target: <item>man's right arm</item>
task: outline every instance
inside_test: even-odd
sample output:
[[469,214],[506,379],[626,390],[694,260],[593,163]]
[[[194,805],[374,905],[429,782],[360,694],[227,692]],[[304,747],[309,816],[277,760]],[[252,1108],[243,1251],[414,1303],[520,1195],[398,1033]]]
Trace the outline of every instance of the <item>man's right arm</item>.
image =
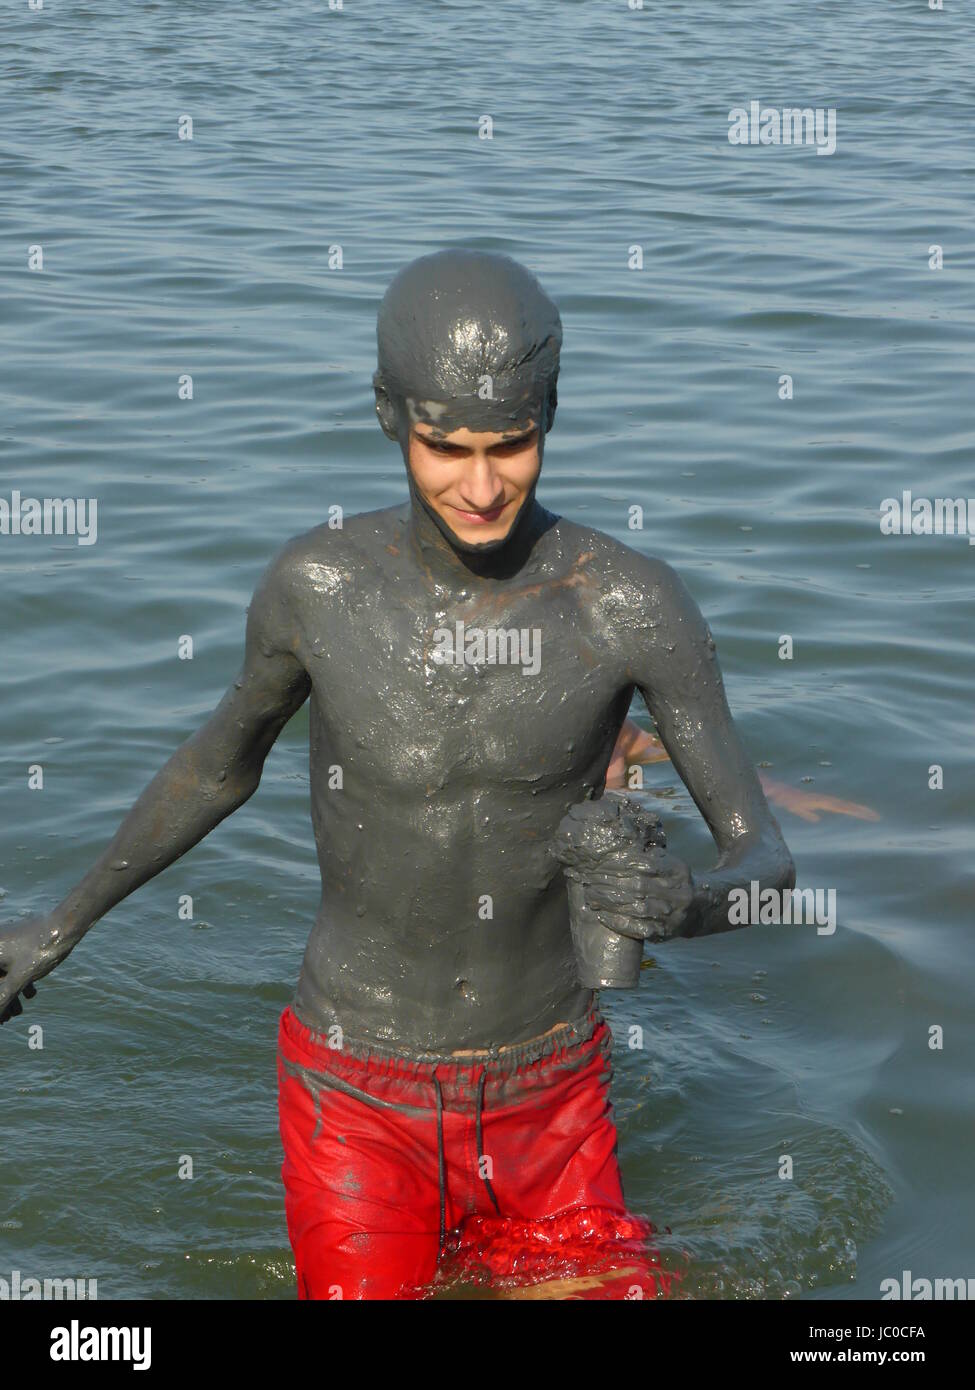
[[290,545],[277,556],[261,579],[249,610],[243,668],[209,720],[171,756],[126,816],[109,846],[84,878],[49,916],[0,928],[0,1023],[22,1012],[18,993],[33,997],[33,983],[61,962],[90,928],[114,906],[189,850],[252,795],[258,787],[265,759],[280,731],[308,696],[312,683],[298,657],[299,631],[291,596],[297,560]]

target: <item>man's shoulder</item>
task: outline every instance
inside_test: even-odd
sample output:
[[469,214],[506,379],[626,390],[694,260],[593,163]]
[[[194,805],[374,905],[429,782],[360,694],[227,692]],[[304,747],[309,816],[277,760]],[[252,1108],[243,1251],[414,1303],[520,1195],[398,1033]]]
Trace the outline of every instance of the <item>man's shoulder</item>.
[[564,556],[570,557],[579,578],[570,580],[581,603],[588,610],[594,629],[621,653],[648,658],[655,652],[670,662],[676,653],[698,651],[713,656],[713,639],[696,602],[676,570],[667,561],[635,549],[599,529],[559,521],[560,542]]
[[369,548],[393,543],[402,531],[404,509],[402,505],[351,515],[336,514],[329,520],[291,538],[278,549],[267,568],[264,581],[278,587],[303,587],[310,583],[320,590],[351,579],[353,567],[362,563]]
[[606,581],[632,586],[647,592],[672,589],[682,583],[677,573],[668,562],[659,557],[647,554],[594,527],[579,524],[558,516],[552,529],[553,539],[557,542],[563,554],[573,566],[585,570],[589,576],[600,580],[599,589],[607,588]]

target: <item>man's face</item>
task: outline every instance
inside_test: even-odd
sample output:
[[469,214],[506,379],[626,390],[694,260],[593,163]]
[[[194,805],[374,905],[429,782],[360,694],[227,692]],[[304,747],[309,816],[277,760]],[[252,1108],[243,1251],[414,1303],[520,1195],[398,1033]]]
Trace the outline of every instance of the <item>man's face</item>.
[[409,463],[416,487],[430,506],[458,538],[472,545],[505,539],[540,470],[537,427],[530,423],[504,433],[477,433],[461,428],[445,435],[426,423],[415,424],[409,438]]

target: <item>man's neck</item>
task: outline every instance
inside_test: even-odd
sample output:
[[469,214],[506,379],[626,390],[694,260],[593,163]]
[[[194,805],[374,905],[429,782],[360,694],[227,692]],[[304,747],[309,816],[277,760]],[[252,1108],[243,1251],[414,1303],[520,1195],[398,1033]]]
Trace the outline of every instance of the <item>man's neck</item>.
[[531,557],[540,537],[554,520],[532,495],[515,522],[503,545],[483,552],[456,549],[444,535],[415,495],[411,499],[408,524],[408,540],[414,557],[421,568],[433,581],[454,588],[513,578],[530,566]]

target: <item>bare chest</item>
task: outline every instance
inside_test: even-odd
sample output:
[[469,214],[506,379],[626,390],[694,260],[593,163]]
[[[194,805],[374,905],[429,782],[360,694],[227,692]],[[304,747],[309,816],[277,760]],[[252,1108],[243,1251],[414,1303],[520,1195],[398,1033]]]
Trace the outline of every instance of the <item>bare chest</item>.
[[622,661],[596,630],[585,609],[571,594],[528,593],[493,605],[491,611],[472,603],[409,605],[396,595],[333,615],[308,665],[313,679],[312,756],[328,758],[391,793],[412,788],[488,788],[495,784],[538,792],[572,779],[611,749],[625,685]]

